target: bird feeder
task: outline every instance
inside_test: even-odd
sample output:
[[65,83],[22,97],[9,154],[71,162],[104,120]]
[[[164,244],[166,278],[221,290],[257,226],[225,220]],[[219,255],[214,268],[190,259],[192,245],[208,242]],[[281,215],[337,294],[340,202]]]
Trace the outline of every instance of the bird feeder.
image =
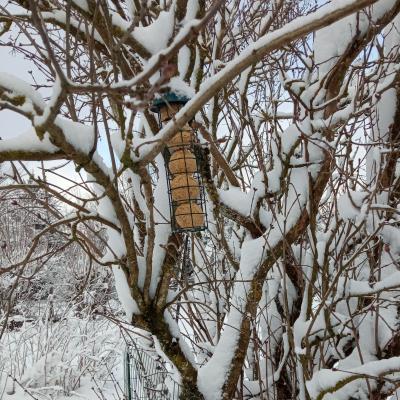
[[[204,191],[197,157],[199,145],[196,133],[190,125],[186,123],[166,144],[164,152],[164,159],[166,164],[168,191],[171,216],[172,232],[192,232],[201,231],[207,228],[207,222]],[[175,114],[184,106],[189,99],[187,97],[178,95],[170,92],[155,100],[150,109],[154,112],[158,114],[160,129],[174,118]]]

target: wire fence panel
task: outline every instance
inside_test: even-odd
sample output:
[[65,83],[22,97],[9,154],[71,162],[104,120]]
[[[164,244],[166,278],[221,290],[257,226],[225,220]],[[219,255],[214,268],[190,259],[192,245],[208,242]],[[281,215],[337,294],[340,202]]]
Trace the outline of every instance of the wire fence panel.
[[173,380],[165,367],[165,364],[155,352],[143,349],[135,343],[131,345],[127,346],[127,350],[125,356],[125,391],[127,400],[178,400],[180,393],[180,385]]

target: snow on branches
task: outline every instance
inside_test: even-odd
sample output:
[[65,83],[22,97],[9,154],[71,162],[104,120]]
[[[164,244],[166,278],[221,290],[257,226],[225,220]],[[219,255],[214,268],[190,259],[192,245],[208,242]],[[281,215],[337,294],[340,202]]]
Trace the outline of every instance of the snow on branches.
[[[321,6],[320,2],[279,0],[263,1],[186,0],[150,2],[109,0],[33,1],[12,0],[0,7],[1,43],[32,63],[32,82],[15,77],[10,71],[0,74],[0,109],[24,117],[32,127],[25,133],[9,132],[0,140],[0,160],[7,169],[0,190],[30,190],[38,187],[65,205],[51,224],[63,227],[100,268],[112,267],[118,294],[129,325],[144,333],[181,388],[181,397],[210,400],[229,399],[382,399],[394,394],[399,382],[399,299],[400,293],[399,166],[400,97],[399,89],[400,25],[398,0],[332,0]],[[197,163],[206,191],[208,231],[200,234],[172,233],[165,169],[166,143],[188,123],[199,132]],[[153,101],[169,91],[190,99],[163,128],[150,109]],[[22,266],[17,260],[7,265],[7,273]],[[59,172],[69,165],[70,176]]]

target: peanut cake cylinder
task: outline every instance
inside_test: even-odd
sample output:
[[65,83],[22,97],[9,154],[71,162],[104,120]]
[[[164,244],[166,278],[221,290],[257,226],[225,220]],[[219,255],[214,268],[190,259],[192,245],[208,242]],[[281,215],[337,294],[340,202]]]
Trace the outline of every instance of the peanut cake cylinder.
[[160,109],[160,118],[162,122],[168,122],[179,110],[182,106],[181,104],[177,103],[172,103],[166,105]]
[[194,154],[190,151],[186,149],[182,150],[178,150],[173,153],[171,157],[168,165],[169,167],[170,173],[174,175],[179,174],[193,174],[197,170],[196,160]]
[[202,227],[204,223],[204,214],[201,207],[197,203],[192,202],[182,204],[176,208],[175,213],[175,220],[179,227],[183,229],[187,228],[191,228]]
[[200,187],[199,183],[196,179],[189,175],[183,174],[179,174],[174,177],[171,182],[171,192],[173,201],[185,201],[194,200],[198,198],[200,194]]
[[194,140],[193,132],[189,126],[186,126],[175,135],[173,137],[167,144],[168,148],[171,152],[178,150],[179,147],[188,146],[192,144]]

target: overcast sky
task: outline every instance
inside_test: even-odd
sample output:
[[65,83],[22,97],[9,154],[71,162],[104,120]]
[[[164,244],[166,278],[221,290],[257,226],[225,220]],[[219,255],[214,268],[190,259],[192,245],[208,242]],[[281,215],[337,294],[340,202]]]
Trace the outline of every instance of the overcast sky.
[[[28,71],[33,68],[31,64],[20,56],[11,54],[9,48],[5,47],[0,47],[0,72],[6,72],[14,75],[29,82],[33,81]],[[18,134],[29,128],[30,122],[12,112],[2,110],[0,113],[0,137],[5,138]],[[2,0],[0,0],[1,4]]]
[[[0,46],[0,73],[5,72],[16,76],[32,84],[32,78],[28,71],[32,69],[32,63],[26,60],[20,55],[11,53],[9,48]],[[30,128],[32,124],[27,119],[13,112],[5,110],[0,110],[0,137],[4,139],[17,136]],[[70,179],[76,179],[77,177],[73,166],[71,162],[70,165],[56,172]],[[66,189],[72,184],[65,180],[50,174],[48,174],[48,179],[54,183]],[[27,162],[28,169],[35,173],[35,175],[41,175],[41,171],[38,168],[40,164],[39,163]],[[46,168],[53,167],[60,163],[57,161],[56,161],[46,163]]]

